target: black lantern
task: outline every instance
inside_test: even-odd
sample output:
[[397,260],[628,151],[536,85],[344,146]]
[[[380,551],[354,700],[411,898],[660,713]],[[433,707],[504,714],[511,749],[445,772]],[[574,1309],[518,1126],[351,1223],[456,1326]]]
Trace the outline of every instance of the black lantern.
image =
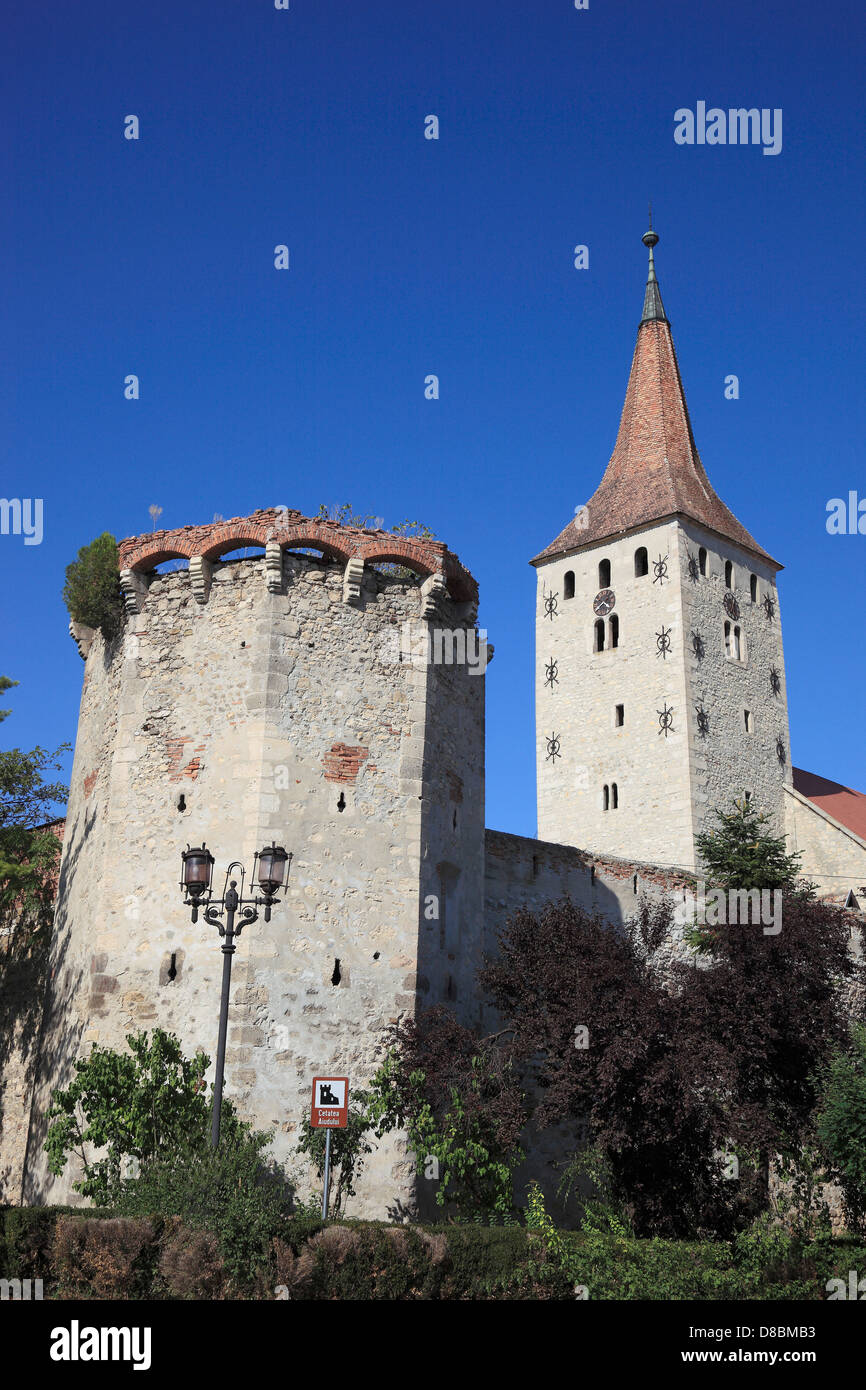
[[182,852],[182,884],[190,898],[197,900],[210,890],[214,859],[203,842],[201,847],[193,848],[187,847],[186,851]]
[[266,847],[258,853],[258,886],[266,898],[272,898],[283,885],[286,873],[286,866],[290,856],[283,847],[277,847],[273,841],[271,847]]

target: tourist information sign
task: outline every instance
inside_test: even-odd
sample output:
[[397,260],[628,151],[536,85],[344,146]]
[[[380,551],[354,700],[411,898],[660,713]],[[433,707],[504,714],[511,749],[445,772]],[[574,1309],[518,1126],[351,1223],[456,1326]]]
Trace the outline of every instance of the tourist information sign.
[[313,1077],[313,1089],[311,1123],[313,1128],[346,1128],[348,1121],[348,1099],[349,1077]]
[[330,1169],[331,1130],[337,1128],[346,1128],[348,1123],[349,1077],[314,1077],[311,1116],[311,1127],[316,1128],[326,1128],[326,1135],[322,1216],[324,1222],[327,1218]]

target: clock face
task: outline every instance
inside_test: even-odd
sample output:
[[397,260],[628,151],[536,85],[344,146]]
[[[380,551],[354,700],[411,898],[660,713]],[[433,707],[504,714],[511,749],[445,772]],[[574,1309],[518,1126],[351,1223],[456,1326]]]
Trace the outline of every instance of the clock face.
[[733,618],[739,617],[740,613],[739,606],[736,599],[732,593],[728,592],[724,598],[724,607],[727,613]]
[[610,589],[602,589],[596,596],[593,602],[593,609],[597,616],[605,616],[611,612],[615,605],[615,593]]

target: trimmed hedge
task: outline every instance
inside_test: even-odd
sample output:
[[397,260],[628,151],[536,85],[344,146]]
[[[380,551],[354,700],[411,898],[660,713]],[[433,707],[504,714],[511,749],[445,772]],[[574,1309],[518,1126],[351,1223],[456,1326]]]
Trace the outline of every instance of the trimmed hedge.
[[217,1233],[175,1217],[123,1217],[92,1208],[0,1208],[0,1278],[42,1278],[45,1298],[202,1299],[382,1300],[386,1301],[575,1299],[575,1284],[585,1284],[592,1300],[767,1299],[824,1300],[829,1278],[848,1279],[848,1270],[866,1271],[866,1242],[853,1238],[824,1239],[801,1245],[780,1232],[760,1240],[682,1242],[563,1233],[559,1257],[551,1256],[540,1236],[521,1227],[414,1226],[355,1221],[326,1226],[308,1217],[284,1218],[273,1238],[269,1260],[240,1281],[229,1273]]

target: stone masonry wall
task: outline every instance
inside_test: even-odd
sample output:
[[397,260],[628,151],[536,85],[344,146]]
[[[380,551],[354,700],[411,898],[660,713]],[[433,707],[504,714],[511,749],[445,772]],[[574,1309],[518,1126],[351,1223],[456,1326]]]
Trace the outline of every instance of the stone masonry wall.
[[[539,566],[536,634],[536,700],[539,838],[576,845],[599,853],[687,867],[694,863],[692,797],[688,750],[688,726],[684,718],[686,695],[680,591],[678,582],[654,583],[653,572],[637,579],[634,574],[634,551],[641,545],[648,547],[650,562],[665,555],[671,575],[678,575],[678,524],[665,523],[632,536],[608,540],[577,553]],[[618,647],[595,651],[593,599],[600,589],[599,562],[610,560],[610,588],[614,591],[619,629]],[[658,658],[655,633],[663,628],[671,632],[672,654]],[[660,734],[658,712],[666,706],[674,710],[673,731],[666,737]],[[617,785],[617,807],[604,811],[603,787]],[[555,618],[547,618],[544,600],[550,593],[558,598]],[[574,598],[565,600],[565,577],[570,571],[575,577]],[[551,686],[546,679],[549,659],[557,660],[557,682]],[[547,739],[557,733],[560,757],[552,759]],[[615,708],[624,705],[624,725],[615,725]],[[610,618],[605,618],[605,636],[609,640]]]
[[[746,792],[782,826],[782,786],[791,775],[781,628],[773,568],[692,523],[674,519],[548,562],[538,567],[536,703],[539,835],[544,839],[669,866],[696,867],[694,840],[710,807],[727,807]],[[605,621],[605,650],[595,651],[594,597],[603,586],[614,590],[616,605]],[[746,658],[738,663],[725,658],[724,621],[740,626]],[[725,612],[724,560],[732,560],[736,620]],[[688,563],[707,548],[707,574],[692,577]],[[649,572],[635,576],[635,552],[647,548]],[[750,602],[749,574],[758,574],[758,603]],[[610,561],[610,585],[600,583],[599,565]],[[612,616],[619,618],[618,646],[610,645]],[[565,598],[567,574],[574,574],[574,598]],[[766,594],[774,601],[770,619],[761,603]],[[779,692],[771,690],[771,669],[779,672]],[[609,787],[609,810],[604,810],[603,787]],[[616,724],[616,706],[623,706],[623,724]],[[555,682],[550,682],[550,661],[556,661]],[[750,712],[751,732],[745,728],[745,709]],[[557,599],[551,618],[549,596]]]
[[[204,589],[201,570],[133,576],[138,605],[114,647],[90,636],[54,935],[52,974],[29,1147],[29,1201],[68,1201],[75,1169],[52,1181],[41,1153],[49,1091],[71,1079],[73,1061],[94,1041],[118,1048],[127,1032],[159,1025],[179,1034],[185,1049],[215,1053],[222,959],[216,929],[201,920],[193,927],[178,886],[184,845],[206,843],[215,856],[214,889],[221,894],[229,859],[252,865],[253,851],[274,839],[293,852],[287,899],[241,934],[233,970],[225,1089],[244,1115],[273,1133],[275,1157],[293,1164],[299,1117],[308,1112],[312,1077],[316,1072],[348,1073],[354,1087],[367,1081],[381,1057],[384,1025],[447,990],[447,973],[418,960],[428,952],[423,898],[433,865],[449,863],[462,886],[461,947],[471,957],[480,938],[483,837],[483,677],[406,660],[393,644],[405,623],[473,629],[475,606],[436,587],[433,613],[430,586],[358,566],[348,580],[343,563],[284,551],[276,572],[272,556],[214,563]],[[382,1143],[370,1163],[354,1214],[371,1216],[416,1209],[416,1176],[399,1137]]]
[[816,883],[819,894],[844,904],[850,892],[854,893],[861,911],[866,910],[866,843],[852,831],[829,816],[792,788],[785,788],[786,835],[791,851],[801,852],[804,874]]
[[[773,566],[686,520],[680,529],[681,584],[683,597],[683,637],[688,679],[688,723],[696,833],[702,829],[708,812],[715,808],[731,810],[731,803],[749,791],[752,803],[769,814],[776,834],[784,833],[784,787],[792,778],[785,669],[778,593]],[[743,660],[736,661],[726,658],[724,624],[740,627]],[[701,547],[706,548],[706,575],[691,576],[688,565],[690,556],[697,564]],[[725,561],[733,562],[732,589],[725,585]],[[724,599],[737,603],[737,617],[728,615]],[[752,602],[750,576],[757,578],[756,600]],[[703,733],[698,720],[698,709],[706,714]],[[778,690],[774,690],[771,675],[778,675]],[[745,710],[749,710],[749,729],[746,725]]]

